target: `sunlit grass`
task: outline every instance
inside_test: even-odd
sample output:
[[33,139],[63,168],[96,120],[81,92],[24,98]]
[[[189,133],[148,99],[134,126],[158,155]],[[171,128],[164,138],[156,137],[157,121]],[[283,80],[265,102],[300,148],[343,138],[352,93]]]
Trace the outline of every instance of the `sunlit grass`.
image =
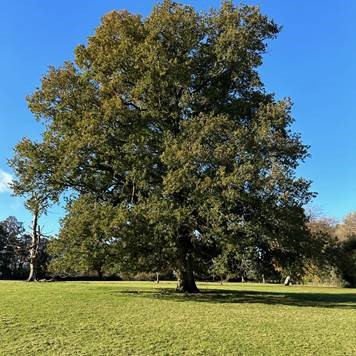
[[356,290],[348,289],[305,287],[295,286],[291,287],[251,284],[226,284],[200,283],[202,293],[198,295],[182,295],[174,292],[174,283],[166,282],[157,285],[151,282],[62,282],[48,283],[0,282],[0,355],[46,355],[50,354],[65,355],[154,355],[225,355],[271,355],[356,355]]

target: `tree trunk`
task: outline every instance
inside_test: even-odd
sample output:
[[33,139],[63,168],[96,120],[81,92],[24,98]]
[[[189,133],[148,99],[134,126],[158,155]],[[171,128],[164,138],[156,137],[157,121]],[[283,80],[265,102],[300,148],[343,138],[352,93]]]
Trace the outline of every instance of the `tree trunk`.
[[158,285],[159,281],[159,272],[156,272],[156,282]]
[[37,280],[38,257],[39,248],[40,234],[40,229],[38,225],[39,211],[37,208],[34,212],[32,228],[32,236],[31,241],[29,262],[30,264],[30,271],[29,275],[27,279],[28,282]]
[[189,266],[188,269],[186,269],[180,268],[177,272],[177,278],[178,276],[176,291],[179,292],[194,293],[198,293],[199,291],[196,285],[193,273],[193,271]]
[[186,235],[180,236],[177,239],[178,264],[177,273],[177,284],[176,291],[181,292],[194,293],[198,293],[199,291],[196,285],[194,277],[193,269],[192,246],[190,235]]
[[284,285],[286,286],[290,286],[291,284],[291,278],[289,275],[285,278]]
[[27,282],[35,281],[37,280],[36,271],[34,264],[35,264],[34,261],[32,262],[30,262],[30,270],[28,278],[27,277]]
[[262,274],[262,283],[265,284],[266,282],[264,274]]

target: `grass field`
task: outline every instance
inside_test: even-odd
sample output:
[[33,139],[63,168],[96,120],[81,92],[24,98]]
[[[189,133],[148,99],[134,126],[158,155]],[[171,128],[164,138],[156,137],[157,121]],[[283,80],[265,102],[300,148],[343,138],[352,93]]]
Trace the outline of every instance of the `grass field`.
[[226,284],[222,286],[211,283],[199,284],[203,293],[191,296],[174,293],[174,284],[167,282],[156,285],[150,282],[67,282],[45,283],[4,282],[0,283],[0,355],[7,355],[171,355],[356,355],[356,289],[347,289],[304,287],[294,286],[290,287],[252,284]]

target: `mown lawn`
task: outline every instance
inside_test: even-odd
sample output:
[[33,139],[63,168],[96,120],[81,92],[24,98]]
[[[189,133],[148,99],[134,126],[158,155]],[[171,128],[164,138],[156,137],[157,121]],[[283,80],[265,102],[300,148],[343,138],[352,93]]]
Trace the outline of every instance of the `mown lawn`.
[[191,296],[174,293],[174,283],[167,282],[156,285],[150,282],[65,282],[43,283],[7,282],[1,281],[0,286],[0,355],[198,355],[356,355],[356,289],[347,289],[304,287],[294,286],[290,287],[252,284],[226,284],[222,286],[211,283],[198,284],[203,293]]

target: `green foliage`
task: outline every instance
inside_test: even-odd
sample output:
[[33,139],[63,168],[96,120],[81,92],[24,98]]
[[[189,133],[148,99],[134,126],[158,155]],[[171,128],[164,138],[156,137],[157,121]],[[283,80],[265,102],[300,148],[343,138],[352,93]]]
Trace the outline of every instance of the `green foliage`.
[[338,254],[336,263],[338,267],[347,286],[356,287],[356,213],[354,212],[349,214],[343,219],[342,223],[337,225],[335,230],[335,234],[340,241]]
[[316,280],[321,283],[328,283],[332,282],[338,284],[349,286],[356,286],[356,239],[352,234],[354,221],[354,214],[349,214],[340,225],[336,225],[329,219],[315,219],[309,222],[308,227],[312,238],[310,248],[310,256],[307,273],[307,280]]
[[115,242],[113,235],[112,222],[115,216],[115,209],[109,205],[95,203],[89,197],[83,196],[69,205],[67,216],[62,219],[62,227],[58,238],[51,240],[48,248],[49,252],[52,256],[50,271],[54,273],[70,273],[77,272],[96,271],[101,279],[103,273],[108,272],[112,269],[114,260],[118,260],[118,253],[115,249]]
[[311,262],[315,265],[322,269],[322,268],[335,265],[337,257],[336,251],[338,247],[338,240],[335,233],[335,226],[332,220],[325,218],[319,219],[311,219],[308,223],[308,227],[310,234],[312,238],[312,242],[310,247],[311,251],[310,255],[312,256]]
[[341,246],[341,250],[339,254],[338,266],[339,266],[343,278],[347,286],[352,287],[356,287],[356,236],[353,236],[342,242]]
[[356,351],[356,333],[355,324],[356,290],[332,288],[298,287],[227,283],[221,286],[217,283],[198,284],[203,293],[196,295],[174,294],[174,284],[161,281],[159,286],[152,282],[87,283],[67,282],[25,284],[21,282],[0,282],[0,327],[1,353],[5,355],[206,355],[354,355]]
[[[218,257],[213,259],[213,264],[211,270],[211,274],[218,276],[222,279],[238,278],[243,281],[247,279],[251,280],[265,282],[266,280],[281,281],[281,273],[284,270],[283,265],[284,259],[281,260],[281,264],[276,261],[279,256],[279,251],[272,251],[267,244],[264,244],[259,241],[251,242],[238,245],[226,244],[223,248],[222,252]],[[290,272],[288,264],[287,271],[283,272],[286,274]],[[301,271],[297,271],[293,274],[296,275]]]
[[167,0],[155,7],[150,15],[143,19],[126,11],[114,11],[105,16],[93,36],[89,37],[87,44],[76,47],[74,63],[66,62],[61,68],[51,68],[43,78],[41,87],[28,99],[29,107],[36,117],[45,124],[42,142],[38,143],[25,139],[17,145],[12,163],[19,179],[14,185],[17,192],[41,192],[40,196],[56,200],[64,192],[74,192],[73,198],[90,195],[97,203],[117,208],[114,238],[128,240],[124,245],[135,261],[149,257],[149,264],[167,265],[176,270],[183,290],[195,291],[193,269],[205,246],[223,244],[225,240],[267,240],[280,251],[280,260],[291,266],[300,255],[305,238],[303,205],[310,200],[309,182],[295,176],[294,172],[299,162],[307,157],[307,149],[298,135],[291,132],[291,104],[289,100],[276,101],[273,95],[266,93],[257,71],[267,47],[266,43],[277,35],[279,27],[255,7],[233,5],[232,1],[223,2],[220,9],[206,13],[198,13],[191,7]]

